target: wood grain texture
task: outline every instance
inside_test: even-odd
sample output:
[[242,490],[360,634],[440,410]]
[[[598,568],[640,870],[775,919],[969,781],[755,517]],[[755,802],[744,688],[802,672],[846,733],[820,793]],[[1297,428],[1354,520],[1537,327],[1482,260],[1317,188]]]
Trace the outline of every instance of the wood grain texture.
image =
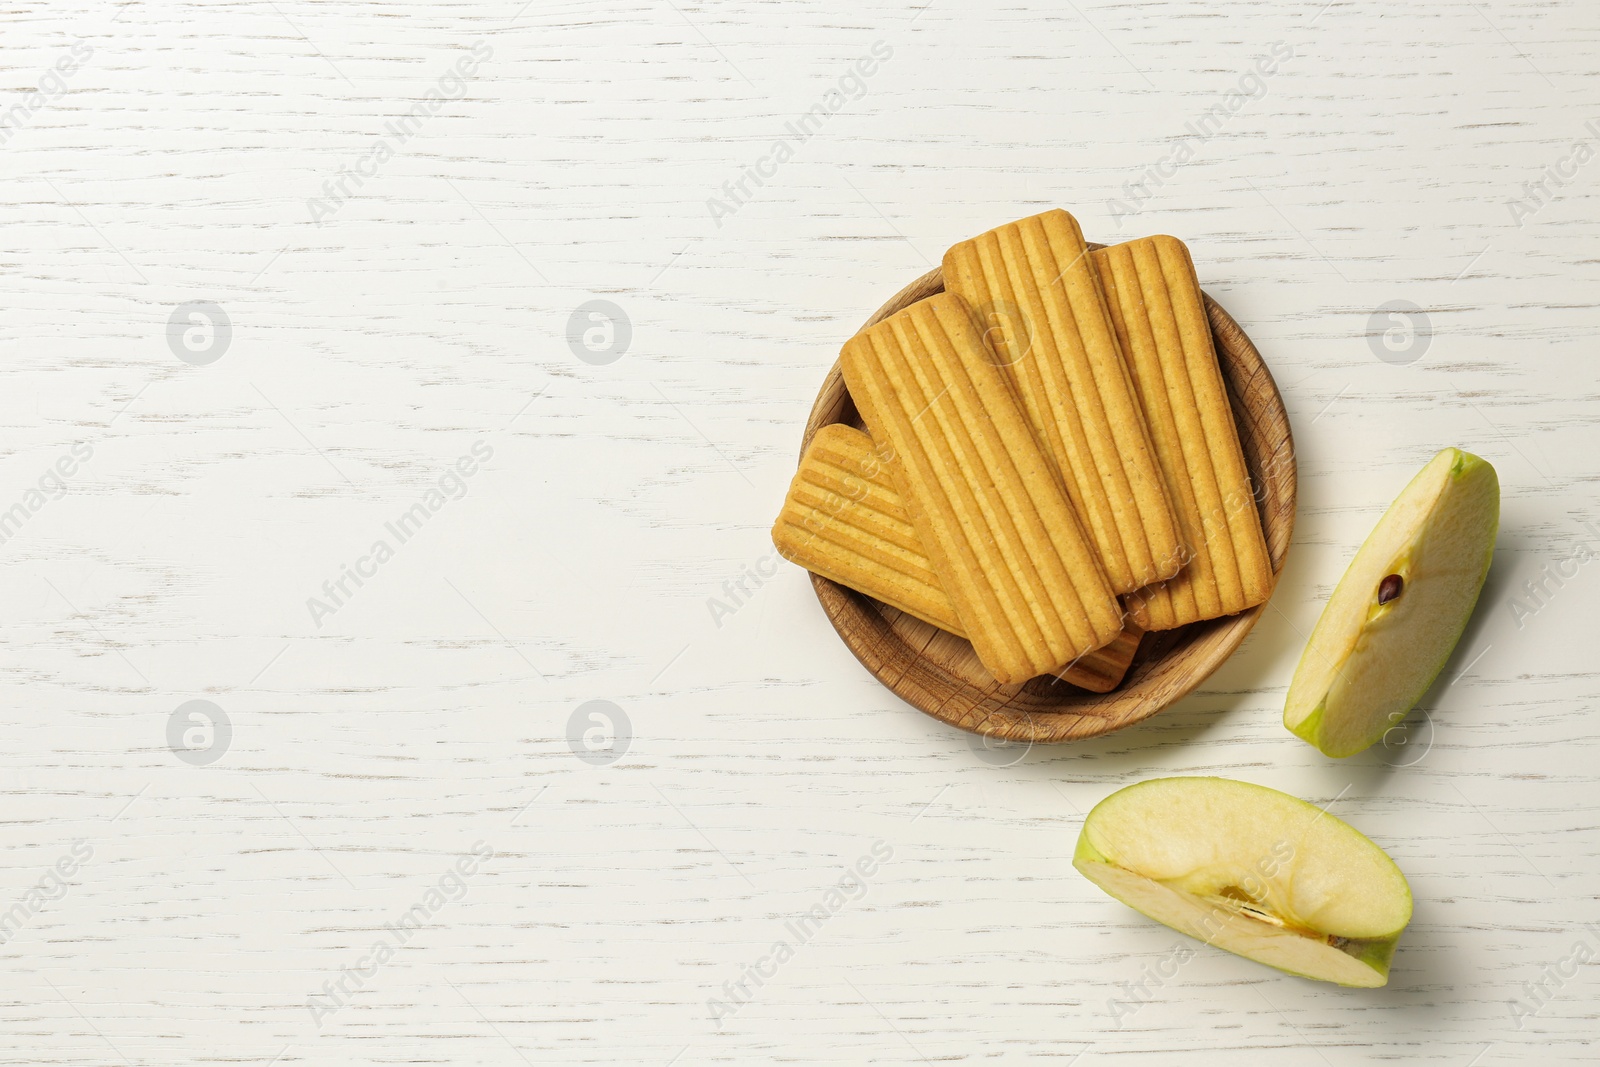
[[[1223,618],[1145,636],[1124,681],[1111,692],[1090,693],[1052,678],[1037,678],[1020,685],[1003,685],[985,670],[967,641],[815,573],[810,578],[826,614],[847,647],[877,679],[912,706],[950,725],[1011,743],[1059,743],[1099,736],[1145,720],[1191,693],[1237,649],[1266,609],[1267,604]],[[1297,482],[1293,440],[1286,411],[1269,369],[1242,329],[1214,300],[1202,293],[1217,349],[1218,359],[1254,489],[1274,575],[1282,572],[1293,536]],[[837,363],[824,380],[805,430],[805,442],[824,426],[839,422],[863,428]],[[938,268],[912,282],[867,320],[866,328],[944,289]]]
[[[1600,160],[1570,168],[1600,91],[1600,15],[1592,4],[1166,0],[1162,3],[779,0],[464,3],[451,0],[178,4],[17,0],[0,13],[0,116],[13,112],[80,41],[93,55],[0,130],[0,514],[82,442],[94,453],[0,548],[0,917],[83,839],[94,853],[0,948],[0,1063],[24,1065],[843,1064],[1437,1065],[1578,1064],[1592,1060],[1600,970],[1585,962],[1520,1026],[1510,1006],[1588,935],[1600,873],[1600,675],[1594,662],[1598,493]],[[819,381],[848,335],[891,287],[934,267],[941,250],[996,223],[1060,206],[1103,242],[1167,231],[1187,240],[1210,291],[1268,356],[1294,427],[1300,499],[1294,548],[1268,610],[1238,651],[1190,696],[1137,727],[1071,745],[999,751],[896,700],[843,648],[802,572],[773,558],[769,535]],[[1418,898],[1388,989],[1365,995],[1311,985],[1206,949],[1159,985],[1147,980],[1178,940],[1086,884],[1068,862],[1082,814],[1117,787],[1162,774],[1227,774],[1324,803],[1395,855]],[[1357,546],[1410,475],[1446,444],[1494,461],[1504,485],[1503,531],[1480,611],[1442,685],[1387,746],[1334,763],[1281,729],[1281,701],[1305,636]],[[481,839],[497,856],[320,1026],[307,1000],[356,964]],[[494,455],[319,628],[306,608],[481,440]],[[736,1012],[713,1021],[709,1009],[881,839],[894,853]],[[475,74],[319,225],[309,209],[482,40],[494,49]],[[193,300],[216,301],[233,320],[232,346],[208,367],[180,362],[168,347],[167,320]],[[566,337],[573,311],[599,297],[626,312],[632,343],[612,364],[577,359]],[[198,698],[231,717],[232,744],[207,767],[168,750],[169,717]],[[631,743],[608,765],[575,756],[569,724],[597,699],[627,714]],[[844,103],[802,140],[786,129],[839,89]],[[1148,1002],[1118,1017],[1108,1002],[1144,980]],[[785,136],[794,155],[747,179]],[[744,180],[731,216],[707,207]]]

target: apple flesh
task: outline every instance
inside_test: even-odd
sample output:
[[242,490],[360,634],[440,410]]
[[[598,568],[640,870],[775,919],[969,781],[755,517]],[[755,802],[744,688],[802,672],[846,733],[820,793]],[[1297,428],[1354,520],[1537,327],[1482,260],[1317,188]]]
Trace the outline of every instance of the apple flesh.
[[1400,870],[1378,846],[1341,820],[1301,800],[1269,788],[1222,778],[1179,777],[1152,780],[1122,789],[1097,805],[1086,819],[1075,850],[1074,866],[1109,895],[1155,920],[1209,944],[1296,975],[1348,986],[1385,986],[1394,945],[1413,914],[1410,889]]
[[1486,460],[1451,447],[1437,454],[1394,501],[1355,556],[1319,618],[1291,682],[1284,709],[1284,726],[1328,755],[1342,758],[1366,749],[1399,724],[1430,687],[1458,643],[1476,603],[1491,562],[1498,527],[1499,485],[1495,470]]

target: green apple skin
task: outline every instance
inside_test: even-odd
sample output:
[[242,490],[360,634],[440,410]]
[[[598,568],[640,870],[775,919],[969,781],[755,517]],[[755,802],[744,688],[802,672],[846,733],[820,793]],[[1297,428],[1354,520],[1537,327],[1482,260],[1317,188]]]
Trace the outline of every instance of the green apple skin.
[[[1284,726],[1331,757],[1346,757],[1365,750],[1402,722],[1448,662],[1472,615],[1492,560],[1499,519],[1499,484],[1493,465],[1476,456],[1451,447],[1438,453],[1398,496],[1361,547],[1325,607],[1297,667],[1285,701]],[[1380,605],[1379,585],[1391,574],[1404,581],[1400,594]]]
[[[1073,866],[1110,895],[1151,918],[1196,939],[1299,977],[1371,989],[1386,984],[1394,948],[1412,913],[1412,896],[1402,872],[1380,848],[1349,825],[1302,800],[1268,788],[1224,778],[1160,778],[1125,788],[1102,801],[1085,820],[1074,854]],[[1248,896],[1250,911],[1239,908],[1238,897]]]

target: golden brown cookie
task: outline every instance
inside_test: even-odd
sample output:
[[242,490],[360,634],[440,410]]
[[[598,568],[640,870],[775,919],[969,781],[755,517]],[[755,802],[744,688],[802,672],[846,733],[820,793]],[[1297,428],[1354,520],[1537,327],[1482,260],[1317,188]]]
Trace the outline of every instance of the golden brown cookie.
[[1130,617],[1147,630],[1162,630],[1235,613],[1263,603],[1271,593],[1274,577],[1249,474],[1218,362],[1194,267],[1185,245],[1174,237],[1154,236],[1091,252],[1148,425],[1188,550],[1183,570],[1175,578],[1125,597]]
[[[887,467],[867,434],[839,423],[821,428],[811,439],[773,530],[773,540],[781,555],[794,563],[956,635],[965,636],[953,606],[918,539]],[[1111,644],[1085,653],[1058,674],[1065,681],[1094,692],[1108,692],[1122,681],[1138,645],[1142,631],[1129,625]]]
[[1013,684],[1061,669],[1084,652],[1106,645],[1122,631],[1121,612],[1097,556],[1087,540],[1050,460],[1044,455],[1016,401],[1009,381],[960,296],[947,292],[919,302],[854,336],[841,350],[843,377],[874,439],[888,449],[887,463],[909,518],[980,660],[999,682]]
[[1181,536],[1137,398],[1088,251],[1077,223],[1066,211],[1054,210],[997,228],[951,248],[943,259],[945,289],[964,298],[977,312],[1036,436],[1063,478],[1071,500],[1101,558],[1114,591],[1122,594],[1176,575],[1182,563]]

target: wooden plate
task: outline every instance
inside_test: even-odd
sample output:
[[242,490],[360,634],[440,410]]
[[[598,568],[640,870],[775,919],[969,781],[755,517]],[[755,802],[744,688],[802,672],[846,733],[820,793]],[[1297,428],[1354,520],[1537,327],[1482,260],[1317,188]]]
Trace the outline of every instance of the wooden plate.
[[[1094,694],[1047,676],[1016,686],[1000,685],[985,671],[968,642],[820,576],[811,575],[815,591],[827,615],[851,652],[889,689],[919,710],[962,729],[1012,742],[1055,743],[1097,736],[1146,719],[1190,693],[1239,646],[1267,605],[1237,615],[1146,635],[1124,682],[1111,693]],[[1275,576],[1281,572],[1290,544],[1295,515],[1297,483],[1293,444],[1286,410],[1271,375],[1251,341],[1227,312],[1206,295],[1204,300],[1248,467],[1252,476]],[[836,362],[825,380],[806,427],[803,448],[821,426],[839,422],[862,426]],[[914,303],[943,291],[942,273],[936,268],[895,295],[864,324],[864,329]]]

